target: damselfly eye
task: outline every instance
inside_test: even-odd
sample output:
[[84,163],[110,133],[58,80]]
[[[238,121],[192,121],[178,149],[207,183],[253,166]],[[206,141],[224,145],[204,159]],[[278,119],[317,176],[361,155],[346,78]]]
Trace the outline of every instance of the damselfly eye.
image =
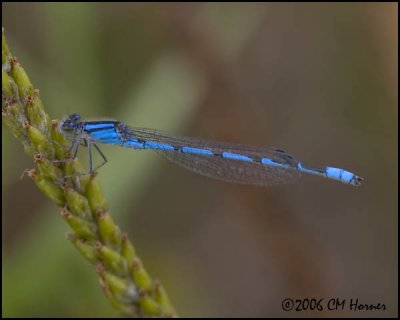
[[80,120],[81,116],[80,118],[80,115],[76,114],[73,114],[69,116],[70,119],[76,121]]

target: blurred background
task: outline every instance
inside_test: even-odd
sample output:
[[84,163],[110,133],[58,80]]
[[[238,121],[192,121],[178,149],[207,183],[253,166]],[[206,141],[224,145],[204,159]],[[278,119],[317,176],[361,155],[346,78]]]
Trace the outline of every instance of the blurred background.
[[[172,164],[153,153],[103,146],[110,162],[101,169],[99,176],[111,213],[123,230],[127,231],[150,274],[161,280],[181,316],[346,316],[351,317],[398,316],[398,203],[397,134],[398,98],[397,3],[319,4],[261,4],[175,3],[164,4],[80,3],[2,3],[2,19],[10,49],[26,69],[34,85],[39,89],[47,111],[54,120],[75,112],[88,119],[113,118],[134,126],[154,128],[177,134],[209,139],[282,148],[304,162],[342,167],[365,178],[364,184],[358,188],[316,177],[305,176],[296,184],[265,188],[229,184],[201,177]],[[41,194],[29,178],[19,179],[25,169],[33,167],[33,163],[7,129],[3,128],[2,157],[2,250],[2,314],[9,317],[84,317],[119,316],[100,290],[95,272],[64,237],[68,227],[60,217],[58,208]],[[315,312],[285,312],[280,305],[285,298],[359,299],[359,303],[386,304],[386,310],[356,312],[347,310]]]

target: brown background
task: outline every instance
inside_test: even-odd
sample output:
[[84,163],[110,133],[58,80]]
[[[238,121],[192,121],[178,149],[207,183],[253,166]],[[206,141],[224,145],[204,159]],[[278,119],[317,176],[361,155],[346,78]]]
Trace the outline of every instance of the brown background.
[[[161,129],[176,134],[282,148],[305,162],[343,167],[366,178],[362,187],[356,188],[316,177],[304,177],[296,184],[266,188],[226,184],[194,175],[161,159],[156,154],[105,146],[103,150],[110,161],[99,174],[111,212],[121,227],[128,232],[149,271],[165,285],[180,315],[190,316],[397,316],[397,215],[398,207],[397,132],[397,75],[397,4],[239,4],[19,4],[2,3],[2,18],[11,50],[18,57],[41,94],[47,110],[53,118],[61,119],[69,112],[78,112],[86,118],[117,118],[131,125]],[[67,227],[58,214],[58,209],[40,193],[28,178],[19,179],[22,171],[34,165],[7,130],[3,129],[3,304],[3,316],[117,316],[98,287],[95,272],[63,237]],[[385,303],[385,311],[285,312],[281,307],[283,298],[359,299],[360,303]]]

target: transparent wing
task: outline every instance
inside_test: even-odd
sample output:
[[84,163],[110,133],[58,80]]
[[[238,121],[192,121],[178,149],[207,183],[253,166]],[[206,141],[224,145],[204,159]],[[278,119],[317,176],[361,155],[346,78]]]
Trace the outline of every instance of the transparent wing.
[[[210,141],[194,138],[172,136],[164,132],[150,129],[138,128],[129,128],[129,134],[132,138],[147,141],[152,141],[169,144],[177,148],[186,147],[199,148],[209,150],[216,154],[220,154],[223,152],[230,152],[250,157],[256,161],[246,161],[227,159],[217,156],[210,156],[176,151],[156,150],[155,151],[174,163],[179,165],[198,174],[219,180],[243,184],[248,184],[265,186],[283,184],[291,182],[299,177],[300,173],[297,169],[297,165],[298,161],[282,150],[273,150],[266,148],[214,141]],[[278,166],[268,166],[257,161],[262,158],[267,158],[284,165],[288,165],[286,169]]]
[[189,154],[173,151],[166,151],[156,150],[156,152],[162,155],[169,160],[181,166],[198,174],[223,181],[244,184],[267,186],[283,184],[288,183],[299,177],[299,172],[293,168],[285,169],[277,167],[271,167],[258,163],[241,161],[214,157],[210,157],[193,154]]

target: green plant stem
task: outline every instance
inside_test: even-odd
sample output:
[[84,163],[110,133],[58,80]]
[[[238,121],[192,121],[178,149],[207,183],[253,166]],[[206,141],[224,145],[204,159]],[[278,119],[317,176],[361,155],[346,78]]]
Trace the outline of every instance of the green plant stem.
[[158,281],[154,281],[146,271],[127,235],[121,232],[108,212],[106,202],[95,175],[82,175],[82,169],[77,161],[73,161],[67,151],[69,144],[59,129],[60,122],[56,120],[51,121],[45,110],[38,91],[31,83],[27,74],[19,62],[11,53],[7,45],[3,28],[2,33],[2,114],[3,122],[23,145],[27,154],[32,157],[36,165],[34,169],[27,171],[27,175],[33,180],[42,192],[61,208],[61,215],[73,230],[66,236],[70,241],[93,266],[98,274],[100,285],[113,306],[128,316],[171,317],[176,315],[165,290]]

